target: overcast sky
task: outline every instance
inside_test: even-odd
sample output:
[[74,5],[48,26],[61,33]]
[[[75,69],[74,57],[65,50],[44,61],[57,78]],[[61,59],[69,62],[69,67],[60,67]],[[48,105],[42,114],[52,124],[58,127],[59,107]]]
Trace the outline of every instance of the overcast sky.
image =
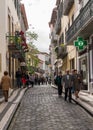
[[34,43],[35,45],[40,51],[49,52],[49,46],[50,42],[49,35],[50,31],[49,26],[48,24],[51,18],[52,11],[55,6],[56,2],[56,0],[22,0],[23,4],[24,3],[26,11],[28,22],[28,23],[30,26],[30,28],[38,34],[38,40]]

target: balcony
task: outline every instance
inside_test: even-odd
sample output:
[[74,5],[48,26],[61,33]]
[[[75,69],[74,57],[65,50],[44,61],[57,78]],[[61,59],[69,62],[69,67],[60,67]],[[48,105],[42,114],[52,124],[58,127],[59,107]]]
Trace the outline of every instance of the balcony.
[[12,57],[15,58],[17,58],[21,60],[25,58],[25,54],[28,50],[28,46],[27,46],[25,37],[24,36],[24,32],[20,31],[21,32],[17,31],[16,30],[15,35],[8,35],[10,34],[6,35],[6,37],[8,41],[8,46],[9,52],[10,52]]
[[51,43],[57,43],[57,36],[54,31],[53,33],[52,31],[51,36]]
[[56,24],[55,28],[56,34],[59,34],[61,30],[61,19],[59,19],[56,23]]
[[64,59],[67,55],[67,51],[66,46],[62,47],[63,46],[60,46],[58,52],[58,58]]
[[71,8],[74,3],[74,0],[64,0],[63,7],[63,13],[64,15],[68,15],[69,12]]
[[59,39],[59,45],[64,44],[64,33],[62,33]]
[[9,43],[8,46],[9,50],[13,51],[16,50],[17,50],[16,45],[14,44]]
[[56,46],[55,51],[57,54],[57,58],[59,58],[64,59],[65,57],[66,55],[67,57],[67,51],[66,46],[62,47],[64,46],[58,46],[60,47]]
[[77,36],[80,36],[84,38],[85,39],[87,39],[93,32],[93,0],[89,0],[87,4],[85,6],[80,12],[80,13],[73,23],[72,24],[66,33],[66,40],[67,44],[72,44],[73,40],[75,40]]

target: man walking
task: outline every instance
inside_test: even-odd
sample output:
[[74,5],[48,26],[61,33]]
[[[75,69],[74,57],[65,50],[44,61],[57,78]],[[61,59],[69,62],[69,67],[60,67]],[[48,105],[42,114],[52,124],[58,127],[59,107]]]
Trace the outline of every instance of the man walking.
[[21,88],[22,83],[21,79],[22,81],[21,77],[22,79],[22,74],[20,69],[19,67],[17,72],[16,70],[16,74],[17,86],[19,88]]
[[69,73],[69,70],[67,70],[65,75],[63,77],[63,82],[65,90],[65,102],[67,100],[67,96],[69,96],[69,102],[71,102],[72,94],[71,96],[72,83],[72,77]]

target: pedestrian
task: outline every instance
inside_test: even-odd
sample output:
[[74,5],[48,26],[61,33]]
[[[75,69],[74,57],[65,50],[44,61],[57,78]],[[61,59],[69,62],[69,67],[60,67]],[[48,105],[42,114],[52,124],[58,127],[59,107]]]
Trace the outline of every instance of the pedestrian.
[[26,86],[26,77],[24,73],[22,76],[22,80],[21,78],[23,87],[24,89]]
[[38,83],[38,75],[35,75],[35,85],[39,84]]
[[29,83],[30,83],[33,88],[34,86],[35,80],[35,76],[34,75],[30,73],[29,76]]
[[11,80],[10,76],[9,76],[7,71],[4,71],[4,76],[2,76],[1,81],[2,88],[5,100],[5,102],[8,102],[8,98],[9,88],[11,88]]
[[82,78],[80,73],[77,73],[77,72],[76,68],[74,71],[73,82],[75,94],[76,99],[79,98],[79,94],[78,96],[81,86],[82,82]]
[[48,83],[48,76],[46,76],[45,78],[46,86]]
[[54,78],[54,83],[57,87],[57,83],[56,79],[58,75],[55,73]]
[[63,82],[65,90],[65,102],[67,100],[67,96],[69,96],[69,102],[71,102],[72,95],[71,91],[72,87],[72,76],[69,72],[69,70],[66,70],[66,74],[64,75],[62,81],[63,79]]
[[25,71],[25,76],[26,82],[25,86],[28,87],[29,85],[29,74],[26,72]]
[[62,73],[60,71],[56,77],[55,81],[58,88],[58,92],[59,98],[62,94],[62,88],[63,90],[62,81]]
[[21,88],[22,82],[21,78],[22,80],[22,74],[20,68],[18,68],[17,72],[16,70],[16,75],[17,87],[20,88]]

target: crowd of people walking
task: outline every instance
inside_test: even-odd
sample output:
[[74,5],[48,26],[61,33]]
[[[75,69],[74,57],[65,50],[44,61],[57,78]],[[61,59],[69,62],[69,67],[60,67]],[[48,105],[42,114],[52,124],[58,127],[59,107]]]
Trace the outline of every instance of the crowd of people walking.
[[[45,77],[42,75],[38,76],[40,75],[28,73],[27,71],[22,71],[19,67],[17,71],[16,72],[15,77],[16,81],[15,79],[16,83],[15,81],[15,87],[17,88],[24,88],[29,87],[27,88],[32,87],[34,87],[34,85],[40,85],[43,84],[41,85],[46,84],[48,83],[48,79],[50,78],[46,77]],[[2,89],[5,101],[6,102],[8,102],[9,93],[9,89],[14,87],[13,85],[12,87],[12,80],[8,73],[8,71],[4,71],[4,74],[1,79],[0,85],[0,89]]]
[[23,73],[19,68],[17,72],[16,70],[16,75],[17,87],[20,88],[23,86],[24,87],[28,87],[29,86],[33,87],[34,85],[38,85],[43,84],[41,85],[46,84],[48,83],[48,77],[44,77],[43,75],[32,74],[24,71]]
[[56,75],[54,81],[55,83],[58,87],[58,94],[59,98],[62,94],[62,92],[64,87],[65,97],[64,98],[66,102],[68,96],[69,102],[71,102],[72,97],[72,93],[76,94],[75,95],[76,100],[78,98],[80,97],[78,95],[82,85],[82,78],[81,74],[76,71],[78,70],[73,70],[71,74],[69,70],[66,70],[66,72],[63,76],[61,72],[58,73],[58,75]]
[[[56,74],[54,78],[55,83],[58,87],[58,96],[60,97],[62,95],[63,89],[64,88],[65,93],[65,98],[64,96],[65,101],[66,101],[68,97],[69,101],[70,103],[72,98],[72,93],[74,93],[77,100],[77,98],[79,98],[78,94],[81,88],[82,84],[82,77],[80,73],[77,73],[77,70],[73,70],[70,74],[70,71],[68,70],[66,70],[66,72],[63,76],[61,72],[59,72],[57,76]],[[16,79],[16,85],[18,88],[33,87],[35,86],[33,85],[41,85],[49,83],[50,85],[51,81],[51,78],[47,77],[45,77],[42,75],[32,74],[25,71],[21,71],[21,70],[19,67],[18,70],[17,69],[15,77]],[[1,84],[3,92],[5,99],[6,103],[8,100],[9,87],[10,89],[12,86],[11,77],[9,76],[7,71],[4,72],[4,76],[2,76],[1,80]]]

